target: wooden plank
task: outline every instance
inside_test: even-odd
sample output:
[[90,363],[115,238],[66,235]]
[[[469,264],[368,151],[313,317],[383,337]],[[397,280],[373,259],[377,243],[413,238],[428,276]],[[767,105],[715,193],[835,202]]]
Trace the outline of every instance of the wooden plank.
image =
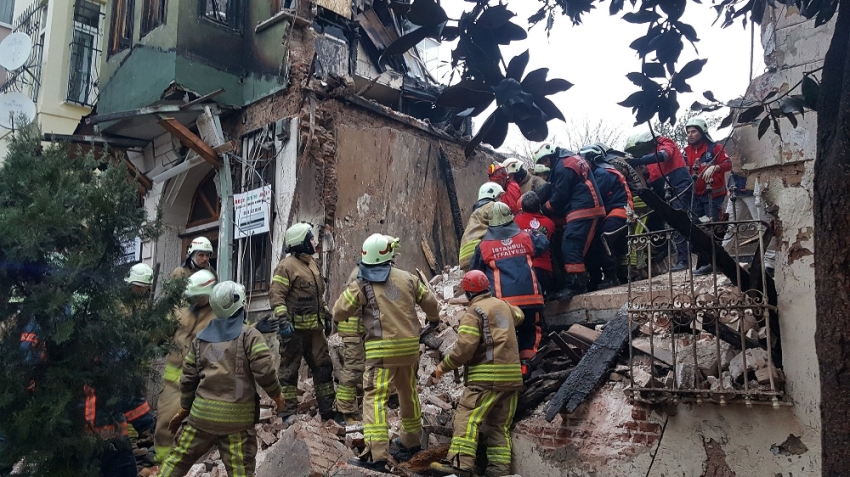
[[581,360],[546,407],[546,418],[550,423],[563,408],[568,412],[573,412],[587,397],[608,375],[609,370],[618,357],[623,347],[628,341],[631,332],[627,312],[622,309],[616,317],[608,323],[602,333]]
[[204,160],[212,165],[216,168],[220,168],[222,164],[217,153],[199,137],[190,131],[190,130],[173,118],[165,117],[160,117],[159,124],[170,133],[179,139],[182,144],[199,154]]
[[583,341],[589,345],[592,345],[596,340],[599,337],[600,333],[587,327],[580,324],[574,324],[565,332],[568,334]]
[[425,256],[426,260],[433,275],[436,275],[438,272],[438,268],[437,264],[436,259],[432,250],[424,237],[421,240],[421,247]]
[[537,354],[528,362],[533,367],[538,367],[542,361],[553,355],[561,355],[564,353],[560,349],[551,344],[547,344],[538,350]]
[[573,363],[578,363],[581,359],[581,355],[578,351],[573,349],[570,344],[565,341],[561,336],[554,332],[549,334],[550,338],[564,353]]

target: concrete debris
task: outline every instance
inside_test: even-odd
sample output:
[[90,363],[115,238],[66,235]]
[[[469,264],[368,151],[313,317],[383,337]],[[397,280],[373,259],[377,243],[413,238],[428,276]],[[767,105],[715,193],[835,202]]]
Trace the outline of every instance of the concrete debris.
[[[766,352],[760,348],[749,349],[744,353],[740,353],[732,359],[729,366],[729,370],[733,379],[737,381],[744,375],[745,371],[755,371],[767,367],[768,363],[768,356]],[[746,368],[744,362],[746,358]]]

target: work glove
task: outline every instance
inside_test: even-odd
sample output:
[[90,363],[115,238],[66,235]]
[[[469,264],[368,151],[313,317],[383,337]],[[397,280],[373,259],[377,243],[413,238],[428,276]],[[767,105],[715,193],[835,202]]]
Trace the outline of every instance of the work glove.
[[323,308],[322,314],[324,318],[324,332],[326,337],[330,337],[333,332],[333,325],[332,316],[326,304]]
[[274,333],[278,332],[280,328],[279,319],[271,314],[267,314],[267,315],[257,322],[256,327],[257,330],[264,334]]
[[276,396],[272,398],[276,406],[276,412],[279,413],[283,411],[285,406],[285,401],[284,397],[282,393],[281,393]]
[[280,337],[284,339],[288,339],[292,337],[294,330],[292,323],[288,321],[284,321],[279,327],[279,331],[278,332]]
[[432,383],[436,384],[440,381],[444,373],[444,371],[438,366],[431,374]]
[[190,411],[181,407],[177,413],[172,418],[169,422],[168,427],[169,432],[173,435],[176,435],[177,431],[178,431],[183,420],[189,415]]

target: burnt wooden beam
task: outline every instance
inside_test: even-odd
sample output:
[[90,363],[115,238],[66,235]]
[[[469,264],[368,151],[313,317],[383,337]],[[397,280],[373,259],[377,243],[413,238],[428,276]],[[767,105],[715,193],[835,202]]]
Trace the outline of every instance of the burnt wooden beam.
[[181,143],[195,152],[207,162],[217,169],[221,167],[218,153],[210,146],[199,137],[174,118],[164,117],[160,117],[158,124],[178,139]]
[[[592,345],[549,403],[545,410],[547,421],[551,422],[562,409],[572,413],[606,377],[613,363],[617,360],[624,345],[626,345],[633,330],[629,325],[628,313],[625,309],[621,309],[616,317],[607,324],[602,333]],[[637,328],[636,323],[633,328]]]
[[570,344],[566,342],[564,338],[555,332],[550,332],[549,337],[563,352],[573,363],[578,363],[581,359],[581,355],[578,351],[573,349]]
[[458,244],[460,243],[464,230],[463,219],[461,215],[457,193],[450,161],[447,154],[440,145],[438,153],[441,176],[446,186],[452,217],[454,229]]
[[554,392],[557,391],[562,384],[570,375],[574,369],[566,369],[568,370],[557,371],[540,376],[528,382],[527,388],[520,395],[515,414],[514,422],[522,419],[534,410]]

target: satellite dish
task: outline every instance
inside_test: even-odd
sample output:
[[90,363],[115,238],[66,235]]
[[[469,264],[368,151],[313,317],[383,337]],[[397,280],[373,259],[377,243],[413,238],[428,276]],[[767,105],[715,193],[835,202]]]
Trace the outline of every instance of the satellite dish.
[[0,44],[0,66],[10,71],[19,69],[26,63],[30,56],[33,44],[31,39],[25,32],[15,32],[6,37]]
[[[20,92],[0,93],[0,127],[8,129],[13,129],[22,127],[32,122],[36,115],[36,104],[28,97]],[[26,119],[26,124],[21,124],[19,120],[22,115]]]

